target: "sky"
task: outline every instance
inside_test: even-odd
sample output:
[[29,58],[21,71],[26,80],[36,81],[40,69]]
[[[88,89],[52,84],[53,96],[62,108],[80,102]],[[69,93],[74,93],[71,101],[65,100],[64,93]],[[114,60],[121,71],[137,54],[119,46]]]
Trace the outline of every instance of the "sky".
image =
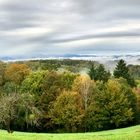
[[112,52],[118,53],[119,52],[140,52],[140,0],[0,0],[0,56],[25,56],[27,57],[43,55],[43,56],[47,55],[49,56],[53,55],[70,54],[93,54],[103,52],[107,53]]

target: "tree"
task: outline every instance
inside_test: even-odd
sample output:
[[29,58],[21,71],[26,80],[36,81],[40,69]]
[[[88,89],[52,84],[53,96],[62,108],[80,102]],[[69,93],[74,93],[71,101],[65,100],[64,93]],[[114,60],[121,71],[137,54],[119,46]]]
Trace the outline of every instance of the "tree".
[[15,83],[17,85],[21,85],[22,82],[26,77],[28,74],[29,76],[30,70],[27,65],[23,64],[19,64],[13,63],[14,64],[10,64],[6,69],[5,73],[5,77],[7,81]]
[[4,92],[8,94],[13,93],[19,91],[20,88],[21,87],[13,82],[6,82],[3,87]]
[[0,86],[3,86],[5,81],[4,77],[5,73],[5,69],[6,65],[2,62],[0,60]]
[[85,124],[88,131],[104,130],[105,129],[117,128],[121,126],[124,126],[128,124],[133,121],[134,117],[133,106],[131,105],[131,101],[132,101],[129,97],[129,95],[133,94],[134,97],[135,95],[131,92],[130,94],[130,89],[127,89],[130,87],[127,87],[121,84],[116,80],[110,80],[105,84],[101,83],[103,82],[98,82],[96,86],[93,91],[93,95],[91,96],[91,100],[85,114]]
[[140,124],[140,84],[138,84],[137,88],[134,88],[133,91],[137,98],[136,99],[136,109],[135,120],[136,124]]
[[108,107],[109,111],[112,111],[113,108],[113,115],[115,116],[111,116],[111,123],[115,125],[117,127],[127,124],[132,121],[134,120],[134,116],[136,109],[136,97],[131,88],[122,83],[120,83],[116,80],[109,80],[107,84],[107,91],[111,94],[110,98],[111,102]]
[[[91,100],[91,97],[92,91],[95,85],[95,82],[91,80],[89,76],[87,75],[83,76],[82,74],[82,76],[78,76],[74,81],[73,88],[72,88],[74,92],[76,92],[80,94],[81,95],[82,103],[84,111],[84,116],[85,114],[85,113],[87,110],[89,106],[89,100]],[[85,133],[87,130],[86,125],[84,126],[83,126]]]
[[78,76],[75,80],[73,86],[73,91],[77,92],[82,96],[84,109],[86,110],[88,105],[88,101],[90,97],[91,92],[94,85],[94,82],[90,80],[89,76]]
[[97,80],[105,82],[107,82],[110,76],[110,72],[109,71],[107,72],[104,67],[105,66],[101,64],[97,67],[96,68],[93,64],[92,66],[88,74],[89,74],[90,78],[93,80],[97,81]]
[[[32,125],[38,125],[38,121],[41,115],[40,111],[36,108],[32,99],[31,96],[22,95],[15,93],[11,93],[13,94],[3,95],[0,99],[0,122],[5,125],[6,128],[9,133],[13,132],[11,130],[15,123],[17,127],[19,125],[22,126],[23,122],[24,123]],[[18,122],[19,122],[21,123],[18,124]]]
[[54,71],[50,71],[52,72],[48,72],[45,76],[42,84],[43,93],[40,97],[40,98],[39,102],[42,109],[46,111],[48,111],[49,105],[49,104],[55,100],[56,100],[57,96],[61,95],[59,94],[63,92],[63,84],[61,79],[61,75]]
[[95,65],[93,64],[90,69],[88,75],[89,73],[89,75],[91,79],[96,81],[97,80],[97,76],[96,71],[97,73]]
[[19,96],[16,94],[9,94],[11,95],[4,96],[0,98],[0,122],[4,124],[5,125],[8,132],[11,133],[11,125],[13,121],[17,119],[17,112],[16,112],[19,100]]
[[97,70],[97,75],[98,79],[96,79],[104,82],[107,82],[110,76],[110,72],[105,70],[105,69],[104,65],[100,64],[98,68],[97,66],[96,72]]
[[[28,74],[29,76],[30,70],[27,65],[23,64],[19,64],[13,63],[11,64],[6,67],[5,74],[5,78],[6,82],[5,83],[4,88],[6,92],[9,91],[15,92],[15,93],[19,91],[19,87],[20,87],[22,82],[26,77]],[[9,89],[6,89],[7,88]],[[11,88],[13,89],[10,89]]]
[[83,116],[83,109],[82,100],[80,94],[79,94],[75,92],[64,92],[57,97],[56,101],[54,101],[52,107],[49,112],[49,116],[53,125],[54,125],[53,127],[58,129],[59,131],[68,132],[77,132],[79,129],[81,125]]
[[45,75],[46,77],[47,71],[35,71],[37,72],[30,73],[22,83],[21,88],[21,92],[24,93],[30,93],[36,95],[34,96],[39,96],[43,93],[43,89],[42,85],[44,80]]
[[140,65],[134,65],[130,64],[132,65],[128,65],[130,75],[133,77],[135,78],[133,79],[140,79]]
[[43,114],[42,110],[38,109],[36,106],[34,95],[33,97],[32,95],[28,93],[23,93],[25,94],[21,94],[20,97],[20,101],[18,105],[18,111],[17,109],[18,116],[17,120],[13,123],[17,125],[21,130],[23,125],[24,126],[24,130],[28,131],[29,127],[31,127],[33,129],[32,127],[37,127],[41,124],[40,123],[41,118],[42,120]]
[[121,77],[125,78],[130,86],[134,87],[136,85],[134,80],[131,76],[129,72],[129,70],[124,60],[121,59],[118,63],[114,71],[114,77],[116,78],[120,78]]
[[71,90],[72,88],[72,86],[77,75],[73,73],[69,72],[63,72],[61,75],[61,79],[63,84],[63,88],[67,91],[67,90]]

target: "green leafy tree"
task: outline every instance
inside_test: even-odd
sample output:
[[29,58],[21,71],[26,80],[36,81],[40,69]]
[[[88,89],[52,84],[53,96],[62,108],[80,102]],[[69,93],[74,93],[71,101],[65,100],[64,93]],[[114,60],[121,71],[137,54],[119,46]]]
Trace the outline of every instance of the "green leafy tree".
[[131,92],[130,94],[130,89],[127,89],[130,87],[126,87],[121,84],[116,80],[110,80],[105,84],[104,84],[100,82],[97,83],[97,87],[95,87],[91,101],[85,114],[85,124],[88,131],[93,131],[107,129],[113,128],[117,128],[121,126],[124,126],[128,124],[133,121],[134,117],[133,106],[131,105],[131,101],[132,101],[129,97],[129,95],[133,94],[134,97],[135,95]]
[[37,71],[35,72],[34,72],[27,76],[25,80],[23,82],[21,88],[21,92],[24,93],[30,93],[36,96],[40,96],[43,92],[42,83],[43,85],[44,78],[47,73],[47,71]]
[[62,85],[63,83],[63,88],[66,90],[71,90],[72,88],[72,86],[77,75],[73,73],[69,72],[63,72],[61,75]]
[[116,78],[120,78],[121,77],[125,78],[130,86],[134,87],[136,84],[134,80],[131,76],[129,72],[129,70],[124,60],[121,59],[118,63],[114,71],[114,77]]
[[136,99],[136,109],[135,120],[136,124],[140,124],[140,84],[138,84],[137,88],[134,88],[133,91],[137,98]]
[[52,72],[49,72],[45,75],[44,80],[42,84],[43,91],[44,91],[42,95],[40,97],[39,102],[40,106],[43,110],[48,111],[50,103],[54,101],[55,100],[56,100],[57,96],[59,96],[61,92],[62,94],[63,88],[63,84],[61,79],[61,75],[54,71],[50,71]]
[[21,94],[20,97],[20,101],[18,105],[18,111],[17,109],[18,115],[18,116],[17,120],[13,123],[22,130],[22,126],[24,129],[24,130],[29,131],[29,128],[39,127],[40,125],[40,120],[41,120],[43,116],[43,112],[39,109],[36,106],[36,104],[34,96],[32,96],[32,95],[28,93],[23,93],[25,94]]
[[8,94],[13,93],[19,91],[20,88],[21,87],[13,82],[6,82],[4,86],[3,87],[4,92]]

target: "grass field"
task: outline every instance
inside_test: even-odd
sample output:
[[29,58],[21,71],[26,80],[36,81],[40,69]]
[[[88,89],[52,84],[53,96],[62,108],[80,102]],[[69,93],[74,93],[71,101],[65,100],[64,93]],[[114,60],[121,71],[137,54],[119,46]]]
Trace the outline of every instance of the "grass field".
[[0,140],[140,140],[140,125],[136,126],[127,128],[121,129],[112,130],[99,132],[89,133],[83,133],[65,134],[43,134],[29,133],[15,132],[11,134],[9,134],[5,131],[1,130],[0,133]]

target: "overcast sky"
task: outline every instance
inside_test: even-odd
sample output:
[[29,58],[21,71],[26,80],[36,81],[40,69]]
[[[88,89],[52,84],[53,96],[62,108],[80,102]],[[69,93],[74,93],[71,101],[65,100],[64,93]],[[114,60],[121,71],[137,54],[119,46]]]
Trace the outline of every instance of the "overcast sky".
[[101,52],[105,51],[107,52],[112,51],[119,52],[117,51],[127,52],[140,51],[140,0],[0,0],[0,56],[33,56],[37,55],[68,54],[82,54]]

